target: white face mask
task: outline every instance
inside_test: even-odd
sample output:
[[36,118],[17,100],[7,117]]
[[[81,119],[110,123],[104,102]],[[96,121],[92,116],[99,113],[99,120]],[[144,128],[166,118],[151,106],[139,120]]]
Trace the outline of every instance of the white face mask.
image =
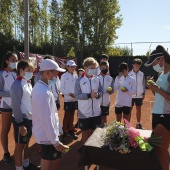
[[17,62],[10,62],[10,68],[12,69],[16,69],[17,67]]
[[90,76],[96,75],[97,73],[96,69],[88,69],[87,75],[88,74]]
[[154,64],[153,68],[155,71],[159,73],[163,71],[164,70],[164,66],[162,67],[160,67],[159,63],[155,65]]
[[33,72],[25,72],[24,76],[23,76],[26,80],[30,80],[32,78],[33,74]]

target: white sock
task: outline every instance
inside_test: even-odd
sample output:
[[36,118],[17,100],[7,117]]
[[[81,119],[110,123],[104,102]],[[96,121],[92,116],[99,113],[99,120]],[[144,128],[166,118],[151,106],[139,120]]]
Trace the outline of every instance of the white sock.
[[19,167],[16,166],[16,170],[23,170],[23,166]]
[[23,160],[23,165],[24,167],[28,167],[29,165],[29,158]]
[[137,122],[137,125],[141,124],[139,123],[141,122]]

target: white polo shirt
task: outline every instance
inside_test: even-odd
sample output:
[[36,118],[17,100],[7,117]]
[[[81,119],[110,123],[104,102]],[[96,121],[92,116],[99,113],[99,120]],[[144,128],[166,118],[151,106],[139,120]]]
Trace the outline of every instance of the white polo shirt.
[[71,93],[75,94],[74,93],[75,83],[78,77],[76,74],[71,74],[68,72],[64,73],[61,77],[60,90],[62,93],[63,95],[64,93],[64,102],[72,102],[76,101],[76,99],[71,97],[70,94]]
[[[115,106],[117,107],[121,107],[125,106],[130,107],[132,106],[132,94],[133,96],[136,92],[136,83],[134,79],[132,79],[134,78],[128,75],[127,77],[122,76],[120,77],[117,76],[115,80],[114,87],[115,90],[117,90],[116,97]],[[126,87],[129,90],[126,92],[122,92],[121,89],[122,86]]]
[[40,80],[34,85],[32,92],[32,116],[33,130],[33,134],[37,143],[40,144],[52,144],[56,146],[59,145],[59,137],[58,139],[59,133],[59,120],[56,106],[55,101],[53,94],[50,89],[48,85],[44,82]]

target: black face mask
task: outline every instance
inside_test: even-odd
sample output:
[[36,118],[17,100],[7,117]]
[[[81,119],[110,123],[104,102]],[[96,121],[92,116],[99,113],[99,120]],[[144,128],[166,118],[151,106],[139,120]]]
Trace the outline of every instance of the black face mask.
[[104,75],[107,74],[108,70],[109,69],[104,69],[106,70],[101,70],[101,71]]

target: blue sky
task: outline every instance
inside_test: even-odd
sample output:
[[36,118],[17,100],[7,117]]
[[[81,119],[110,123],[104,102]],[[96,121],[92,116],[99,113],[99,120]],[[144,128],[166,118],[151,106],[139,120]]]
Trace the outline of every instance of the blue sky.
[[[148,42],[164,42],[168,41],[170,42],[170,1],[168,0],[119,0],[120,9],[121,9],[120,13],[122,14],[123,20],[123,25],[116,31],[118,36],[118,38],[115,42],[115,43]],[[159,44],[153,44],[148,43],[150,44],[132,44],[133,52],[134,55],[141,55],[146,54],[150,46],[151,51],[152,50]],[[162,43],[162,45],[170,50],[170,43],[165,44],[166,43]],[[129,49],[132,46],[128,45]],[[125,45],[121,45],[119,46],[123,46]]]
[[[156,43],[137,44],[133,44],[133,42],[165,42],[169,41],[170,42],[170,0],[119,0],[120,10],[120,14],[122,14],[123,20],[122,26],[116,31],[118,36],[118,38],[115,42],[115,44],[120,43],[132,43],[133,53],[133,55],[145,55],[148,50],[148,49],[153,50],[159,44],[163,45],[164,47],[170,51],[170,43],[161,43],[155,44]],[[126,45],[130,48],[131,48],[131,45]],[[118,45],[121,46],[127,46],[125,45]],[[50,3],[51,0],[49,0]]]

